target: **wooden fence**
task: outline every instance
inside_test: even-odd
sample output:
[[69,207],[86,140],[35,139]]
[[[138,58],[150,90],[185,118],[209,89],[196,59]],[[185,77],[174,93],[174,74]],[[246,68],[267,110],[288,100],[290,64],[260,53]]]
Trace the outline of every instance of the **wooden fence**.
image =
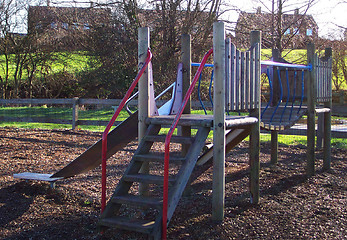
[[[43,123],[66,124],[72,125],[73,130],[77,128],[79,124],[80,125],[106,126],[109,121],[99,120],[80,120],[78,116],[79,116],[79,112],[80,106],[88,105],[101,106],[107,106],[115,108],[121,103],[121,99],[93,99],[74,98],[70,99],[0,99],[0,105],[5,106],[31,106],[54,105],[71,106],[72,109],[71,114],[71,119],[62,119],[43,117],[31,117],[33,116],[20,117],[0,116],[0,121],[5,122],[22,122]],[[133,100],[128,103],[129,107],[137,107],[137,100]],[[199,108],[201,104],[197,101],[192,101],[192,108]],[[163,100],[157,100],[156,101],[158,108],[166,102]],[[211,103],[207,102],[206,101],[205,106],[212,108]],[[116,120],[115,125],[117,125],[121,122],[117,121]]]
[[[76,129],[79,125],[83,125],[106,126],[109,121],[97,120],[78,120],[78,114],[80,106],[84,105],[105,106],[114,107],[118,106],[121,101],[120,99],[91,99],[73,98],[71,99],[0,99],[0,105],[5,106],[11,106],[15,105],[20,106],[31,106],[50,105],[54,105],[71,106],[71,119],[55,119],[44,117],[18,117],[0,116],[0,121],[5,122],[27,122],[44,123],[67,124],[72,125],[72,129]],[[346,116],[346,111],[347,109],[343,102],[333,106],[333,115]],[[283,132],[283,134],[296,135],[306,135],[306,129],[297,129],[293,128]],[[341,138],[347,138],[346,132],[335,131],[332,128],[332,137]],[[200,108],[200,103],[197,101],[192,101],[192,108]],[[129,104],[130,107],[137,107],[137,100],[132,100]],[[209,102],[204,102],[204,105],[208,108],[212,108],[211,103]],[[157,103],[158,107],[165,103],[165,101],[159,100]],[[336,96],[340,99],[344,99],[341,95],[341,93],[337,93]],[[116,122],[115,125],[119,124],[119,122]]]

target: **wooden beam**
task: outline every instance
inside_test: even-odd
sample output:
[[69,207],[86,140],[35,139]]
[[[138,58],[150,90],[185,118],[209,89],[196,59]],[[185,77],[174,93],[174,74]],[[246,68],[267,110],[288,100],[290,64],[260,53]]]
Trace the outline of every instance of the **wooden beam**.
[[[181,51],[181,60],[183,64],[182,85],[182,98],[184,98],[191,84],[191,36],[188,34],[183,34],[181,37],[181,44],[182,42]],[[178,130],[179,130],[179,135],[187,137],[191,137],[191,127],[189,126],[180,126]],[[190,114],[191,112],[191,99],[190,97],[183,112],[183,114]],[[182,144],[182,155],[185,155],[187,153],[189,146],[187,145]]]
[[[147,70],[144,72],[139,81],[138,111],[139,112],[138,119],[138,142],[140,143],[142,138],[143,138],[147,129],[147,124],[144,122],[149,115],[149,106],[150,108],[149,99],[149,81],[148,67]],[[144,28],[139,28],[138,33],[138,68],[141,69],[147,57],[147,51],[150,46],[150,32],[148,27],[142,27]],[[145,194],[148,190],[148,184],[139,184],[139,190],[140,194]],[[149,163],[147,162],[142,165],[140,173],[149,174]]]
[[270,161],[272,165],[274,165],[278,163],[278,131],[274,130],[272,131],[271,132],[271,161]]
[[213,138],[214,145],[213,154],[213,185],[212,208],[212,219],[216,221],[222,221],[224,217],[225,180],[225,77],[225,28],[223,22],[217,22],[213,24],[213,29],[214,71],[214,106],[213,108],[214,112],[213,131],[214,129]]
[[316,80],[315,73],[316,69],[315,62],[315,47],[313,43],[309,43],[307,46],[307,62],[312,65],[312,71],[308,71],[307,86],[307,142],[307,161],[306,172],[309,177],[315,174],[315,106],[316,100],[315,102],[316,97],[315,84]]
[[250,37],[251,46],[252,46],[258,43],[259,46],[255,54],[256,61],[256,65],[253,76],[260,80],[255,83],[257,84],[255,91],[255,95],[256,97],[255,101],[257,106],[250,111],[250,116],[258,119],[257,123],[253,125],[250,134],[250,201],[255,204],[259,203],[259,181],[260,163],[259,159],[260,153],[260,109],[261,105],[260,94],[260,81],[261,68],[260,64],[261,50],[261,31],[252,31]]
[[[331,168],[331,115],[332,101],[332,97],[328,100],[330,101],[325,102],[324,107],[330,109],[330,111],[324,113],[324,125],[323,130],[324,138],[323,136],[324,141],[323,158],[323,170],[327,170]],[[331,58],[332,56],[332,48],[326,48],[325,51],[325,58]],[[331,72],[329,72],[328,77],[328,81],[332,82],[331,77]],[[329,88],[328,91],[330,92],[330,96],[332,96],[331,92],[332,92],[331,84],[329,84]]]

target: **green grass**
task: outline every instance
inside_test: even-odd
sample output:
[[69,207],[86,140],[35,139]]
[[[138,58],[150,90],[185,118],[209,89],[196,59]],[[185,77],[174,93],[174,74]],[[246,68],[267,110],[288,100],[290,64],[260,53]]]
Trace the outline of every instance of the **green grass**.
[[[40,107],[0,107],[0,117],[2,116],[22,118],[38,118],[61,119],[67,120],[71,119],[72,113],[71,108],[57,107],[48,107],[42,106]],[[110,120],[114,113],[114,110],[110,107],[106,107],[108,108],[81,110],[79,112],[79,119],[82,120],[106,121]],[[0,122],[0,127],[5,127],[26,128],[31,129],[35,128],[46,129],[71,129],[71,124],[39,123],[17,122]],[[286,135],[279,135],[279,143],[288,146],[301,144],[303,145],[307,145],[306,136]],[[82,130],[96,131],[101,132],[105,130],[105,126],[78,125],[78,128]],[[332,146],[338,148],[347,148],[347,139],[332,139]],[[123,109],[116,121],[123,121],[130,115]],[[261,141],[270,141],[270,134],[261,134]],[[204,110],[193,110],[192,114],[204,114]],[[166,128],[161,130],[160,134],[166,134],[170,129]],[[212,140],[213,138],[213,130],[209,134],[208,138]],[[197,129],[192,129],[192,135],[196,135]],[[207,111],[210,115],[213,111]],[[338,118],[340,119],[347,120],[347,118]],[[233,112],[232,115],[239,115]],[[177,135],[177,130],[173,133]],[[248,113],[240,113],[244,115]],[[250,139],[246,138],[247,142]],[[335,116],[334,119],[338,119]]]
[[[52,74],[64,71],[70,73],[77,74],[82,71],[91,70],[88,63],[93,60],[92,56],[87,55],[87,52],[56,52],[52,54],[52,59],[45,64],[50,68],[48,73]],[[15,60],[15,55],[9,55],[9,81],[13,81],[13,75],[15,71],[16,67]],[[4,77],[5,73],[5,59],[4,55],[0,55],[0,76]],[[23,71],[22,79],[27,79],[27,72]],[[38,69],[40,73],[41,69],[44,73],[47,69],[42,69],[39,65]],[[95,63],[93,64],[94,68],[98,67],[100,65],[94,61]],[[35,77],[40,77],[38,72]]]

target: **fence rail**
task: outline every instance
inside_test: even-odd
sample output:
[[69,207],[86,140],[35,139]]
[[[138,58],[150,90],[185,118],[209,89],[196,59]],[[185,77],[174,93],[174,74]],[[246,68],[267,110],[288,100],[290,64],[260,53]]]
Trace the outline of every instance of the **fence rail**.
[[[40,105],[64,105],[71,106],[71,119],[61,119],[46,117],[22,117],[0,116],[0,121],[5,122],[19,122],[42,123],[65,124],[72,125],[72,129],[76,129],[80,125],[106,126],[110,120],[83,120],[79,119],[79,113],[80,106],[84,105],[105,106],[109,106],[115,109],[121,101],[121,99],[93,99],[73,98],[68,99],[0,99],[0,105],[2,106],[25,105],[29,106]],[[200,108],[200,101],[193,101],[191,105],[193,109],[194,108]],[[137,107],[138,101],[133,99],[129,104],[130,107]],[[158,107],[163,105],[165,102],[165,100],[157,100],[156,102]],[[212,107],[210,102],[205,102],[205,105],[210,108]],[[121,122],[116,120],[115,125],[117,125]]]
[[[76,129],[80,125],[106,126],[109,121],[99,120],[82,120],[78,119],[78,112],[81,105],[109,106],[116,108],[121,101],[120,99],[87,99],[73,98],[71,99],[0,99],[0,105],[4,106],[13,105],[26,105],[30,106],[37,105],[64,105],[71,106],[71,119],[59,119],[47,117],[22,117],[0,116],[0,121],[5,122],[19,122],[42,123],[65,124],[72,125],[72,129]],[[343,95],[343,91],[339,93],[335,93],[332,95],[337,97],[341,100],[337,104],[333,106],[333,115],[340,116],[347,116],[346,106],[343,106],[345,102]],[[306,129],[293,129],[295,128],[284,131],[283,134],[294,135],[306,135]],[[332,137],[341,138],[347,138],[346,132],[336,131],[332,128]],[[192,101],[191,106],[197,109],[201,106],[199,101]],[[129,103],[129,107],[136,107],[138,103],[136,99]],[[208,108],[212,108],[211,102],[207,101],[203,104]],[[160,106],[164,104],[165,100],[158,100],[156,105]],[[121,121],[116,121],[114,125],[118,125]]]

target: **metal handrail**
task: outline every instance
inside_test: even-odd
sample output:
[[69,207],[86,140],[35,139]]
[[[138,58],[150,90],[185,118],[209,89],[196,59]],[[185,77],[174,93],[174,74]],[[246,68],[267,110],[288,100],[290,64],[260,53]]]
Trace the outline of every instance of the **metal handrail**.
[[144,64],[137,75],[135,79],[129,88],[117,109],[105,129],[102,136],[102,186],[101,207],[101,213],[103,212],[106,205],[106,163],[107,155],[106,157],[107,151],[107,135],[115,121],[130,95],[134,89],[138,82],[140,78],[144,72],[152,58],[152,54],[149,48],[147,51],[147,56],[146,60]]
[[205,55],[203,58],[201,63],[186,94],[184,98],[181,106],[178,112],[175,117],[173,122],[167,135],[165,139],[165,149],[164,168],[164,172],[163,195],[163,199],[162,232],[162,239],[166,240],[167,234],[167,221],[168,199],[168,185],[169,171],[168,173],[169,167],[169,156],[170,144],[171,138],[180,118],[193,90],[196,83],[204,67],[209,56],[213,53],[213,49],[210,49]]
[[280,67],[291,68],[307,70],[312,71],[312,66],[311,64],[305,65],[298,64],[284,63],[271,61],[265,60],[263,61],[261,61],[261,65],[272,66]]
[[[126,102],[125,104],[126,106],[126,110],[130,116],[132,114],[134,113],[129,109],[129,102],[135,98],[139,93],[139,91],[138,91],[130,97]],[[155,100],[159,99],[162,96],[167,92],[174,87],[176,83],[175,82],[173,83],[157,96],[156,95]]]

